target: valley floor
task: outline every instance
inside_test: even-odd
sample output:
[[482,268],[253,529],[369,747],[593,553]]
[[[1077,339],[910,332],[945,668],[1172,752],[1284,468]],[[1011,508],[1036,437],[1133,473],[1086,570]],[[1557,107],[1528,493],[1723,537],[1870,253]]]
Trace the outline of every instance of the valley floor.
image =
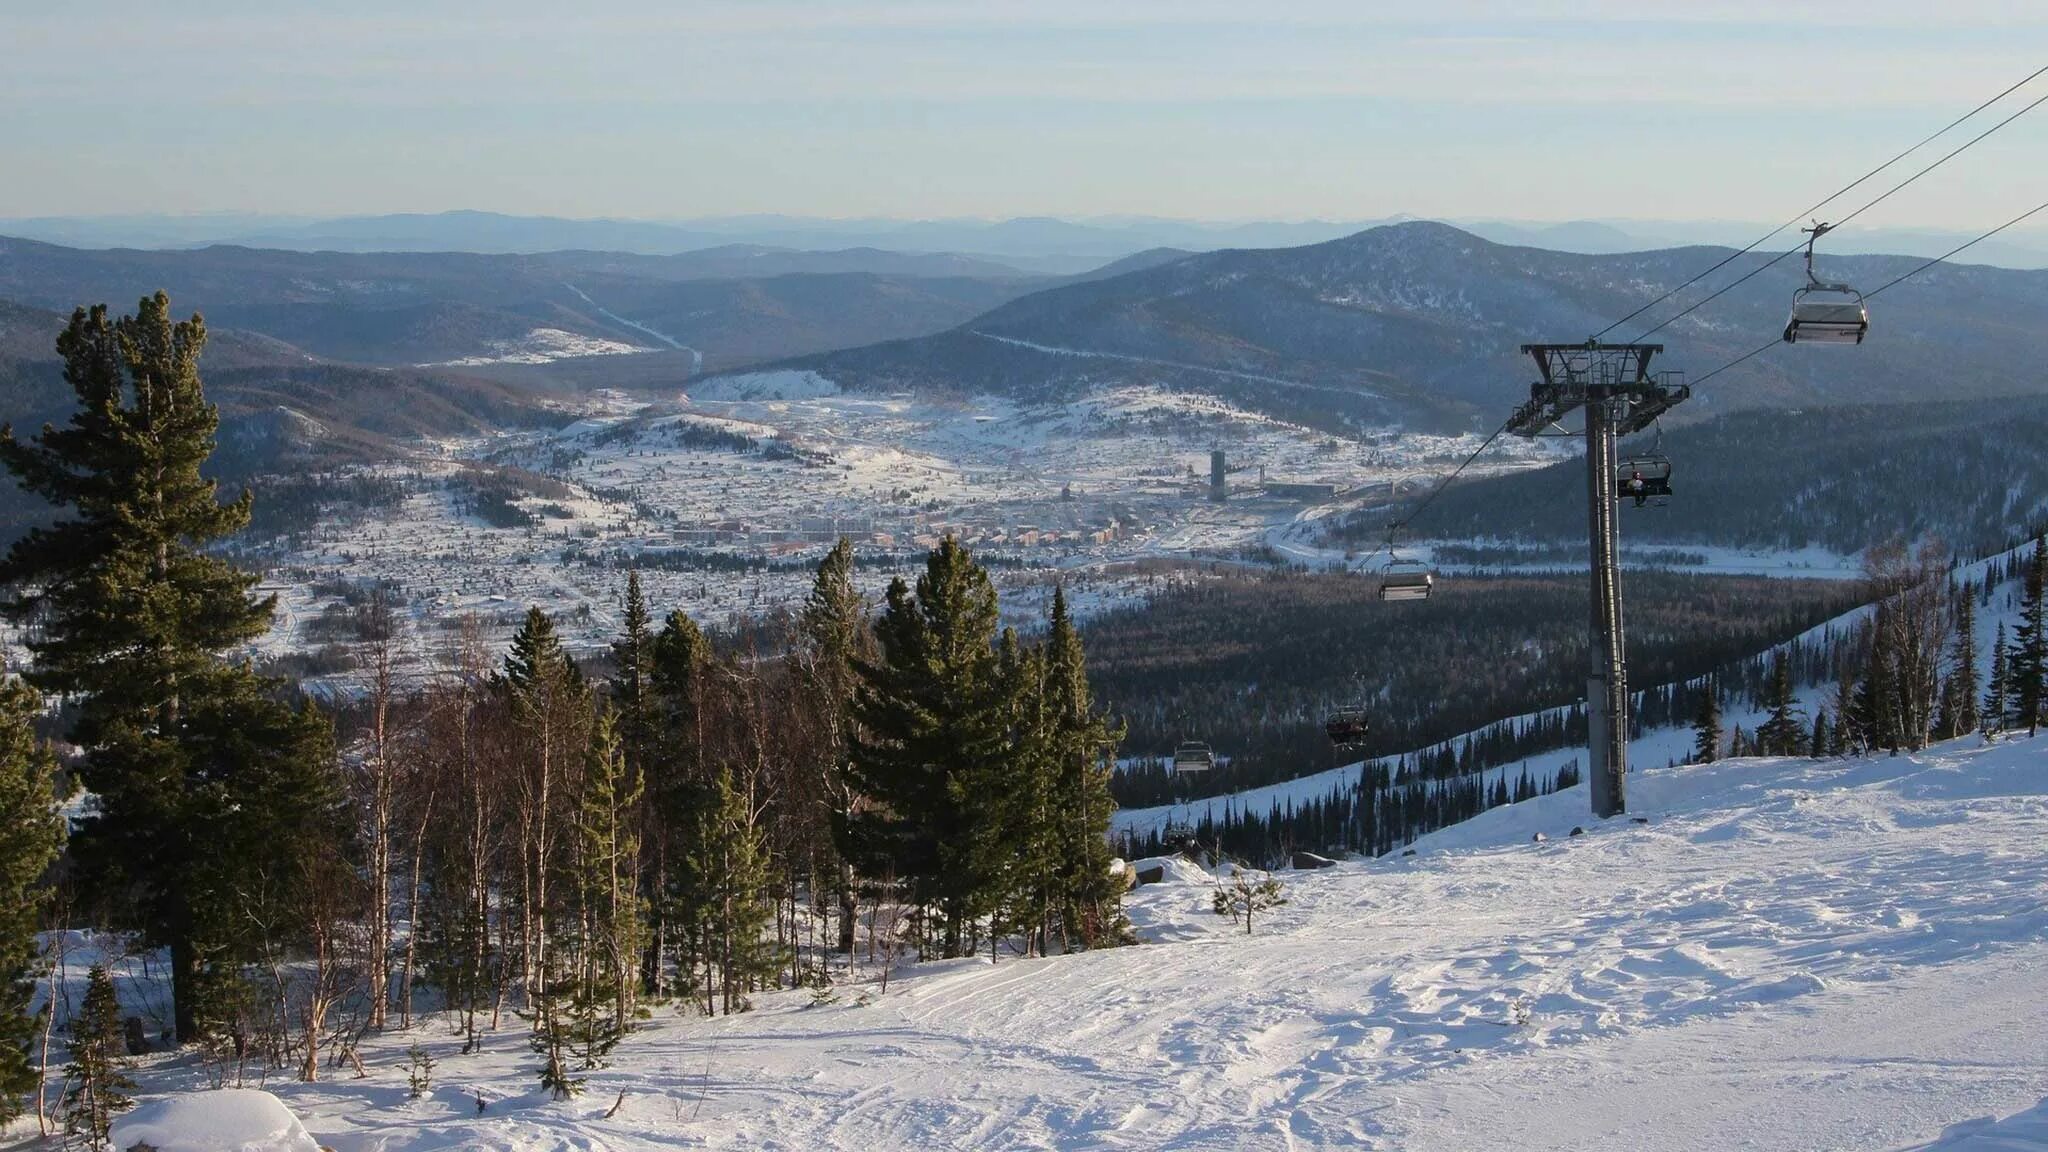
[[[1631,778],[1631,805],[1648,823],[1587,821],[1582,788],[1492,811],[1419,842],[1416,854],[1284,876],[1290,901],[1247,935],[1210,911],[1207,878],[1186,866],[1129,898],[1146,945],[1046,960],[960,961],[902,969],[887,987],[844,985],[827,1005],[802,992],[761,997],[756,1012],[709,1021],[664,1015],[626,1042],[573,1103],[541,1098],[516,1025],[469,1058],[440,1024],[375,1043],[367,1079],[270,1086],[337,1152],[427,1149],[894,1148],[1877,1149],[2048,1148],[2048,766],[2047,736],[1981,747],[1973,738],[1911,757],[1825,762],[1749,760],[1643,772]],[[407,1100],[403,1050],[416,1037],[440,1059],[428,1099]],[[168,1065],[143,1072],[148,1092],[197,1084],[195,1069]]]

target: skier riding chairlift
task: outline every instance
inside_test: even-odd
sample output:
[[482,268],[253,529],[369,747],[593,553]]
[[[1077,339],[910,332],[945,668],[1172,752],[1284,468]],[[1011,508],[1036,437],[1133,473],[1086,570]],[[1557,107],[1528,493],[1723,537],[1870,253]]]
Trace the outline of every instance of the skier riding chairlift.
[[1634,470],[1624,485],[1625,493],[1633,497],[1637,508],[1644,507],[1648,497],[1648,486],[1640,470]]

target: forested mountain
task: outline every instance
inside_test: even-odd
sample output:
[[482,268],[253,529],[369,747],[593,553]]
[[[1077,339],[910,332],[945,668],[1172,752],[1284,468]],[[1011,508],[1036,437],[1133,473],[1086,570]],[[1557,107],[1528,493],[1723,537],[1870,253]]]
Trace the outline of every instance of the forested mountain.
[[[1940,536],[1957,547],[1980,551],[2004,544],[2013,528],[2033,521],[2048,504],[2048,397],[1740,412],[1670,429],[1660,449],[1672,459],[1675,498],[1662,509],[1623,509],[1623,541],[1792,548],[1816,545],[1849,555],[1891,537]],[[1439,538],[1483,538],[1519,542],[1584,544],[1585,473],[1582,458],[1530,472],[1458,483],[1447,489],[1416,524],[1418,534]],[[1386,509],[1352,516],[1335,537],[1376,544],[1383,536]],[[1657,438],[1646,435],[1622,446],[1622,453],[1650,450]]]
[[[1581,340],[1729,255],[1716,247],[1591,256],[1496,245],[1443,224],[1396,224],[1301,248],[1210,252],[1116,277],[1035,292],[935,336],[805,358],[790,365],[820,372],[848,386],[949,388],[1054,400],[1096,383],[1142,380],[1223,395],[1258,409],[1326,427],[1391,420],[1428,425],[1489,426],[1525,394],[1535,369],[1518,351],[1522,342]],[[1862,349],[1778,349],[1719,376],[1687,415],[1762,405],[1816,405],[2033,392],[2048,386],[2030,361],[2029,342],[2048,320],[2048,273],[1946,264],[1907,281],[1872,302],[1873,335]],[[1786,259],[1654,336],[1668,346],[1657,366],[1703,373],[1759,346],[1781,330],[1792,291],[1804,281],[1797,259]],[[1822,255],[1821,273],[1873,288],[1923,263],[1908,257]],[[1696,288],[1608,336],[1629,339],[1706,293]],[[1774,252],[1739,257],[1707,283],[1716,287],[1768,261]]]
[[[220,446],[212,466],[214,474],[236,482],[260,471],[389,457],[397,442],[421,436],[471,435],[494,429],[536,426],[561,419],[546,394],[450,369],[375,368],[316,361],[294,348],[251,333],[209,328],[207,350],[209,398],[221,407]],[[47,422],[65,420],[76,403],[63,379],[55,338],[65,329],[66,315],[0,300],[0,420],[28,435]],[[0,541],[47,515],[43,503],[11,484],[0,485]],[[188,311],[174,298],[172,307],[182,314]]]
[[[1041,283],[1003,265],[952,256],[866,251],[803,253],[739,246],[658,258],[579,250],[531,256],[454,253],[366,253],[300,252],[221,246],[186,251],[84,250],[0,237],[0,298],[62,312],[81,303],[127,300],[162,287],[184,308],[200,310],[217,329],[234,328],[273,337],[321,358],[388,365],[498,357],[540,328],[652,350],[688,345],[714,367],[942,331]],[[659,369],[669,382],[686,377],[696,364],[684,362]]]
[[[1349,574],[1223,571],[1210,580],[1164,592],[1146,603],[1092,619],[1085,635],[1094,684],[1114,714],[1129,725],[1126,755],[1165,756],[1179,739],[1204,739],[1232,764],[1192,783],[1198,794],[1215,794],[1322,770],[1334,762],[1320,722],[1334,708],[1368,703],[1375,730],[1346,760],[1408,751],[1511,715],[1569,703],[1583,696],[1586,664],[1586,595],[1583,577],[1454,578],[1439,581],[1437,593],[1422,603],[1382,603],[1373,581]],[[1697,576],[1658,572],[1629,575],[1628,636],[1632,685],[1639,689],[1701,674],[1796,635],[1858,603],[1856,586],[1827,582]],[[1166,781],[1132,778],[1122,783],[1125,804],[1157,803]]]

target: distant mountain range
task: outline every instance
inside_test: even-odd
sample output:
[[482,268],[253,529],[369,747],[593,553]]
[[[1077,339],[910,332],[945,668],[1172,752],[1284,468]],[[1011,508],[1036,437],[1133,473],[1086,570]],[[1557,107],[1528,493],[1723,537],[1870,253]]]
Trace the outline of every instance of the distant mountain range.
[[[664,257],[576,250],[526,255],[458,253],[313,253],[220,246],[191,250],[85,250],[0,237],[0,298],[56,316],[85,301],[127,307],[147,290],[168,289],[178,311],[200,310],[240,359],[275,380],[333,380],[364,368],[405,369],[422,398],[444,378],[514,385],[508,397],[601,386],[671,389],[707,375],[765,366],[815,371],[849,388],[995,393],[1055,402],[1096,385],[1143,382],[1220,395],[1254,410],[1338,431],[1393,424],[1426,429],[1489,429],[1524,395],[1533,372],[1519,344],[1582,339],[1730,254],[1714,247],[1594,256],[1499,244],[1442,224],[1409,221],[1292,249],[1142,250],[1084,275],[1052,279],[958,256],[855,248],[812,252],[733,245]],[[2048,392],[2039,361],[2040,333],[2048,330],[2048,273],[1943,264],[1874,300],[1872,337],[1862,348],[1778,347],[1714,378],[1677,419],[1757,406],[1831,405]],[[1657,366],[1703,374],[1775,337],[1802,273],[1789,258],[1652,336],[1667,347]],[[1921,264],[1911,257],[1828,255],[1822,273],[1873,288]],[[1697,286],[1609,335],[1627,339],[1705,293]],[[1716,287],[1770,258],[1745,254],[1706,282]]]
[[942,330],[1051,280],[959,256],[858,249],[812,252],[734,245],[664,257],[576,250],[523,256],[455,253],[315,253],[223,246],[186,250],[88,250],[0,237],[0,298],[61,312],[90,301],[123,305],[156,288],[168,290],[178,311],[200,310],[214,326],[260,333],[315,358],[381,365],[524,359],[538,329],[555,348],[634,347],[680,353],[635,363],[645,374],[626,383],[680,382],[696,371]]
[[[1214,252],[1022,296],[946,333],[793,359],[781,367],[811,370],[855,389],[948,388],[1054,401],[1098,384],[1147,381],[1222,395],[1257,409],[1331,429],[1391,421],[1429,427],[1491,427],[1526,391],[1534,372],[1519,344],[1581,340],[1730,254],[1726,249],[1690,248],[1600,257],[1500,245],[1441,224],[1416,222],[1375,228],[1343,239],[1292,249]],[[2048,273],[1944,264],[1900,285],[1871,303],[1873,334],[1862,348],[1779,347],[1715,378],[1683,412],[1695,417],[1741,407],[1916,400],[2048,391],[2039,360],[2041,333],[2048,330]],[[1651,337],[1667,347],[1657,366],[1701,374],[1771,340],[1783,327],[1792,291],[1804,280],[1797,260],[1787,259]],[[1873,288],[1923,263],[1891,255],[1827,257],[1823,273]],[[1625,340],[1706,293],[1696,287],[1608,336]],[[1753,253],[1706,282],[1717,287],[1770,259]]]
[[[1191,251],[1291,247],[1318,243],[1413,217],[1347,220],[1211,222],[1144,217],[909,220],[746,216],[669,221],[582,219],[456,211],[329,218],[238,215],[0,218],[0,233],[78,247],[187,248],[222,243],[303,251],[447,251],[512,254],[583,250],[665,255],[731,246],[811,250],[874,248],[903,253],[969,253],[950,275],[987,275],[973,264],[991,262],[1039,274],[1075,275],[1147,249],[1167,247]],[[1694,245],[1748,243],[1767,226],[1739,221],[1593,220],[1555,222],[1454,218],[1449,223],[1492,241],[1586,254],[1610,254]],[[1837,252],[1936,256],[1968,238],[1969,234],[1935,229],[1851,227],[1837,231],[1830,243]],[[2048,232],[2015,230],[1972,249],[1973,260],[2014,268],[2048,268]]]

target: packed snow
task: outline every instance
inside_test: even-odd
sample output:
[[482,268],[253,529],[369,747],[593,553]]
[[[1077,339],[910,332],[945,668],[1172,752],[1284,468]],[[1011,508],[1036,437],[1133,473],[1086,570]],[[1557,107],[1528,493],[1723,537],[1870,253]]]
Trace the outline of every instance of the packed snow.
[[[342,1152],[442,1149],[875,1148],[1556,1149],[2048,1149],[2048,1030],[2038,1026],[2048,964],[2048,737],[1988,743],[1974,737],[1912,755],[1843,761],[1749,760],[1639,771],[1631,780],[1632,819],[1590,820],[1583,787],[1494,810],[1418,841],[1415,854],[1283,875],[1289,902],[1245,931],[1210,910],[1210,876],[1185,860],[1127,898],[1144,945],[1047,959],[973,959],[899,966],[884,989],[866,961],[830,992],[761,995],[753,1012],[710,1020],[659,1011],[569,1103],[546,1100],[515,1018],[472,1057],[439,1019],[368,1043],[365,1077],[269,1085],[320,1143]],[[148,1094],[196,1089],[203,1079],[191,1065],[159,1056],[137,1074]],[[437,1058],[436,1082],[423,1100],[407,1098],[405,1049],[417,1041]]]

